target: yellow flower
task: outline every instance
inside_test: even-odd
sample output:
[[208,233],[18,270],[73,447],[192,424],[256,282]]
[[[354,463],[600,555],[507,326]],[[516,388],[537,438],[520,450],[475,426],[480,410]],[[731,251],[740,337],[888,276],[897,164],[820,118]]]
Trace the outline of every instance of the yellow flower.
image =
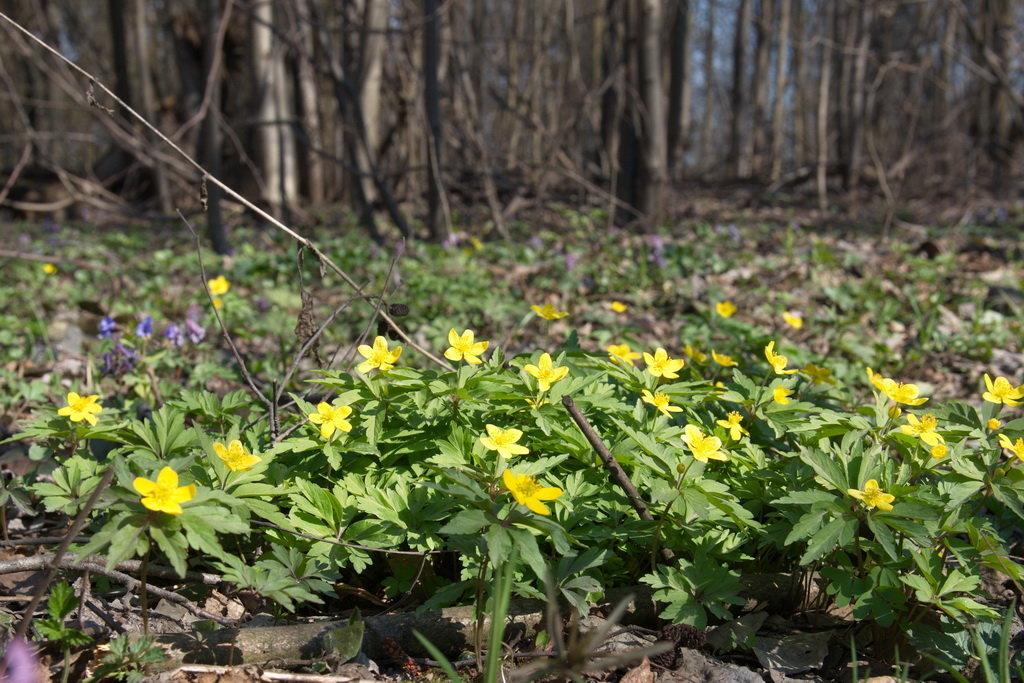
[[782,315],[785,322],[795,329],[799,330],[803,328],[804,322],[802,316],[798,313],[792,313],[786,310]]
[[928,399],[926,398],[918,398],[919,390],[918,385],[900,383],[888,378],[883,378],[881,389],[894,403],[900,403],[914,406],[924,404]]
[[247,471],[260,462],[261,458],[248,452],[240,440],[232,440],[226,448],[223,443],[215,442],[213,446],[216,454],[227,466],[232,471]]
[[222,305],[222,299],[218,298],[213,298],[212,301],[214,307],[219,309]]
[[628,309],[627,305],[619,301],[611,301],[608,305],[611,310],[618,314],[624,313]]
[[556,320],[567,316],[568,312],[559,311],[553,307],[550,303],[546,303],[542,306],[534,305],[530,306],[532,311],[539,316],[547,320]]
[[543,515],[550,515],[550,509],[540,501],[555,500],[563,494],[562,489],[555,487],[542,487],[534,476],[523,474],[517,474],[505,469],[502,473],[503,483],[519,504],[525,505],[533,512]]
[[71,422],[77,422],[84,420],[92,426],[96,425],[98,421],[96,415],[102,411],[102,407],[98,403],[98,395],[85,396],[81,396],[75,392],[69,392],[66,397],[67,405],[58,409],[57,414],[61,416],[67,416]]
[[863,491],[855,489],[848,489],[847,493],[851,496],[863,502],[868,509],[877,507],[881,510],[888,511],[893,509],[891,503],[895,500],[895,496],[884,492],[879,486],[875,479],[869,479],[866,483]]
[[1002,422],[996,418],[992,418],[987,421],[987,428],[994,431],[998,429],[1002,426]]
[[692,360],[700,364],[706,363],[707,358],[707,354],[706,354],[688,344],[682,348],[684,353]]
[[773,339],[764,349],[766,358],[773,368],[776,374],[780,374],[787,375],[796,373],[797,369],[785,370],[788,363],[787,357],[779,354],[776,354],[774,350],[775,343]]
[[870,367],[866,367],[866,372],[869,379],[873,386],[880,391],[884,391],[883,387],[886,378],[880,373],[875,373]]
[[181,514],[183,510],[181,504],[194,498],[196,493],[196,484],[178,487],[178,474],[169,467],[164,467],[158,474],[156,482],[140,477],[134,478],[133,487],[142,495],[141,502],[143,506],[150,510],[172,514]]
[[710,459],[725,461],[727,457],[721,450],[722,442],[718,437],[705,435],[700,428],[692,424],[687,424],[684,428],[683,440],[686,444],[694,458],[705,463]]
[[44,263],[41,268],[44,273],[50,275],[55,274],[58,270],[56,266],[52,263]]
[[732,357],[725,354],[720,354],[716,351],[712,350],[711,354],[713,361],[724,367],[729,367],[736,366],[737,362]]
[[354,410],[348,405],[336,406],[321,401],[317,406],[317,412],[308,415],[309,422],[320,425],[320,433],[322,438],[329,439],[337,429],[346,433],[351,431],[352,425],[347,419]]
[[537,378],[539,390],[544,391],[550,390],[551,385],[567,376],[569,369],[565,366],[553,367],[550,354],[545,352],[541,356],[539,360],[539,366],[528,364],[524,366],[524,370],[529,374]]
[[666,379],[673,379],[678,378],[678,371],[683,368],[685,361],[681,359],[672,359],[667,353],[664,348],[658,347],[653,355],[646,352],[643,353],[644,361],[647,367],[647,372],[656,377],[662,377]]
[[1001,434],[998,436],[1000,445],[1005,449],[1009,450],[1020,460],[1024,461],[1024,439],[1019,438],[1013,443],[1005,434]]
[[802,372],[809,377],[814,385],[818,385],[824,383],[834,384],[835,382],[832,378],[832,370],[819,366],[813,363],[809,363],[803,368]]
[[999,376],[993,381],[988,374],[984,374],[984,378],[987,389],[983,394],[983,399],[990,402],[998,404],[1002,403],[1009,406],[1016,406],[1020,404],[1020,399],[1024,398],[1024,394],[1019,387],[1015,387],[1004,377]]
[[479,364],[482,362],[479,356],[484,353],[489,346],[489,342],[485,341],[478,342],[474,342],[474,334],[473,330],[467,330],[461,335],[457,334],[453,327],[449,333],[448,338],[450,346],[444,353],[445,357],[453,361],[465,360],[469,364]]
[[718,314],[723,317],[728,318],[736,313],[737,308],[732,301],[723,301],[715,304],[715,309]]
[[741,424],[742,417],[739,412],[733,411],[727,414],[727,419],[723,420],[717,420],[716,424],[729,430],[730,438],[735,441],[740,440],[741,436],[745,435],[749,436],[749,432]]
[[792,390],[780,384],[773,389],[773,400],[777,403],[784,405],[790,402],[789,396],[792,394]]
[[627,364],[631,364],[635,360],[641,358],[641,354],[637,352],[633,352],[628,344],[620,344],[618,345],[609,345],[606,349],[612,360],[619,360]]
[[682,412],[682,408],[677,406],[671,405],[671,400],[668,395],[660,392],[652,394],[649,390],[645,389],[642,392],[642,400],[647,403],[653,406],[667,417],[671,417],[671,413],[678,412]]
[[920,419],[915,414],[907,414],[907,420],[909,424],[901,426],[902,433],[914,436],[919,436],[923,442],[929,446],[935,446],[944,442],[943,437],[935,431],[937,427],[937,420],[935,416],[930,414],[923,415]]
[[931,447],[930,452],[931,457],[937,459],[945,458],[948,454],[948,447],[944,444],[940,443],[935,445]]
[[543,405],[551,403],[549,401],[541,399],[525,398],[524,401],[529,404],[533,408],[538,408]]
[[508,458],[514,455],[521,455],[529,453],[529,449],[523,446],[516,444],[522,435],[522,431],[514,428],[503,429],[491,424],[485,426],[488,436],[480,436],[480,441],[488,450],[496,450],[500,456]]
[[400,356],[403,348],[399,346],[392,350],[388,349],[388,341],[382,336],[376,336],[372,348],[364,344],[359,346],[357,350],[366,360],[356,367],[360,373],[366,373],[375,368],[383,372],[392,369]]
[[207,283],[210,294],[214,296],[220,296],[225,294],[231,289],[231,284],[223,275],[219,275],[217,278],[209,280]]

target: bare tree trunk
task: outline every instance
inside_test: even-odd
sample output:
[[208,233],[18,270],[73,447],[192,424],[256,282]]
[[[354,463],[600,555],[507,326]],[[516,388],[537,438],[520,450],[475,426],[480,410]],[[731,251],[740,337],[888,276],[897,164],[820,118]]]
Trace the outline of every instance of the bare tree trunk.
[[441,131],[439,72],[441,32],[438,0],[423,0],[424,37],[423,41],[424,103],[428,131],[427,140],[428,198],[427,227],[431,241],[440,243],[446,241],[449,232],[447,224],[440,216],[442,196]]
[[[217,44],[217,32],[220,21],[218,0],[202,0],[201,7],[203,24],[205,29],[203,43],[203,71],[209,96],[208,106],[202,121],[201,132],[201,158],[206,169],[215,177],[220,177],[222,170],[222,138],[219,121],[221,104],[220,73],[214,69]],[[230,249],[223,223],[221,209],[222,191],[216,184],[203,182],[207,193],[206,207],[207,219],[207,233],[215,252],[221,255],[229,254]]]
[[785,116],[788,57],[790,49],[790,21],[791,9],[793,0],[780,0],[780,14],[778,32],[778,51],[775,82],[774,87],[774,109],[772,123],[772,144],[770,177],[772,182],[776,182],[781,178],[784,154]]
[[746,116],[746,80],[745,76],[746,66],[746,43],[747,27],[750,21],[751,7],[751,0],[740,0],[737,11],[732,54],[732,84],[730,94],[731,113],[727,164],[735,177],[743,178],[749,175],[748,159],[744,157],[743,126]]
[[855,23],[857,35],[857,43],[852,76],[848,125],[849,143],[847,165],[844,171],[845,186],[848,190],[858,185],[862,161],[865,119],[865,103],[867,62],[870,43],[871,12],[866,2],[861,2],[857,8]]
[[301,0],[293,11],[295,34],[301,49],[296,61],[296,77],[301,113],[301,121],[304,140],[301,146],[305,185],[305,194],[312,205],[322,204],[326,200],[325,171],[323,159],[317,150],[326,148],[326,141],[321,123],[320,100],[314,60],[316,59],[315,34],[312,23],[317,19],[313,0]]
[[832,43],[828,36],[828,31],[831,24],[831,15],[833,11],[830,6],[825,10],[826,14],[823,33],[818,88],[816,135],[817,156],[816,163],[816,184],[820,211],[827,211],[828,205],[827,191],[828,135],[829,97],[832,63]]
[[[135,23],[135,37],[136,59],[139,71],[142,115],[149,121],[155,122],[157,109],[151,69],[151,50],[152,42],[149,37],[151,32],[147,16],[147,8],[149,3],[144,0],[137,0],[134,7]],[[154,155],[152,166],[160,209],[166,215],[173,213],[173,208],[166,168]]]
[[665,105],[661,68],[660,28],[662,23],[661,0],[639,0],[639,20],[637,24],[638,33],[636,43],[639,52],[638,57],[641,97],[643,106],[641,146],[642,152],[636,206],[644,215],[649,226],[657,226],[664,218],[665,189],[667,184],[666,157]]
[[261,166],[267,193],[265,200],[274,212],[287,212],[296,201],[298,194],[295,141],[291,100],[284,64],[283,45],[274,32],[274,3],[270,0],[258,0],[252,7],[252,32],[253,64],[259,91],[259,98],[256,116],[260,142]]
[[805,28],[806,20],[806,13],[801,0],[792,0],[794,20],[794,59],[793,70],[795,78],[793,92],[794,114],[794,165],[799,169],[809,162],[809,157],[811,126],[807,125],[810,112],[809,99],[810,83],[806,57],[807,37]]
[[673,176],[681,153],[685,156],[685,149],[688,145],[691,118],[690,111],[692,92],[692,81],[689,74],[691,57],[691,33],[690,0],[676,0],[674,5],[670,44],[670,73],[668,127],[668,173]]
[[766,169],[764,161],[767,149],[767,133],[768,89],[771,49],[774,19],[774,4],[772,0],[760,0],[755,21],[756,46],[753,79],[754,92],[753,105],[753,134],[746,138],[747,151],[744,155],[750,160],[752,172],[758,176],[763,175]]
[[703,75],[705,91],[700,140],[700,167],[703,174],[708,175],[715,165],[712,153],[715,89],[715,78],[716,72],[714,63],[715,43],[715,14],[716,0],[708,0],[708,19],[704,37],[704,64]]
[[133,106],[133,96],[128,64],[128,42],[126,12],[126,0],[108,0],[108,16],[113,54],[113,64],[115,77],[114,88],[115,94],[129,106]]

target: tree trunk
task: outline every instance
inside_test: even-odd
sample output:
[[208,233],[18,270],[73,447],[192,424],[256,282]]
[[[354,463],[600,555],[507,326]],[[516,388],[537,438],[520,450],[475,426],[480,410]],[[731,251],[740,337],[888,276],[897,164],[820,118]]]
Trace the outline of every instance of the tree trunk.
[[293,13],[296,38],[300,45],[300,52],[296,61],[296,80],[299,96],[303,136],[302,151],[305,188],[305,195],[312,205],[322,204],[327,198],[324,161],[319,152],[327,147],[321,120],[319,89],[314,61],[316,57],[316,43],[313,23],[317,16],[313,0],[301,0]]
[[[203,71],[209,96],[208,106],[202,121],[201,134],[201,158],[206,169],[215,177],[220,177],[222,170],[222,137],[219,123],[221,102],[220,73],[214,69],[217,44],[217,34],[220,18],[218,0],[202,0],[201,7],[204,30],[203,47]],[[215,252],[220,255],[228,254],[230,249],[223,223],[221,209],[222,190],[214,183],[204,183],[206,190],[207,233]]]
[[128,105],[133,107],[133,97],[128,62],[128,42],[126,12],[126,0],[108,0],[108,8],[111,43],[113,54],[113,64],[115,79],[113,90],[118,97]]
[[732,84],[730,94],[731,113],[727,163],[735,177],[742,178],[749,176],[749,166],[744,154],[745,147],[743,133],[746,110],[746,43],[747,27],[750,21],[751,7],[751,0],[740,0],[737,10],[736,21],[733,39],[732,60]]
[[715,14],[716,0],[707,0],[708,20],[704,37],[704,65],[703,74],[705,93],[700,138],[700,166],[702,173],[706,176],[710,174],[715,165],[712,148],[714,129],[713,125],[714,121],[715,79],[716,72],[714,63],[715,43]]
[[423,16],[424,28],[423,51],[424,87],[423,93],[425,113],[427,121],[427,153],[428,211],[426,223],[431,241],[439,243],[446,241],[449,233],[446,221],[441,220],[442,185],[441,128],[439,70],[441,43],[441,30],[438,0],[423,0]]
[[665,106],[661,70],[660,30],[662,23],[661,0],[639,0],[636,45],[638,51],[639,81],[642,104],[641,150],[642,154],[638,180],[636,208],[644,215],[647,226],[655,227],[664,220],[664,198],[667,181],[666,154]]
[[674,5],[670,44],[670,74],[668,128],[667,132],[668,170],[670,176],[674,174],[681,155],[685,156],[688,143],[691,118],[690,111],[692,92],[692,81],[689,75],[691,56],[691,35],[690,0],[676,0]]
[[753,79],[753,134],[746,138],[747,150],[746,157],[750,159],[753,174],[760,176],[764,174],[767,147],[768,111],[768,89],[774,19],[774,4],[772,0],[759,0],[755,25],[756,44]]
[[830,4],[825,10],[824,34],[825,38],[822,43],[818,89],[816,136],[817,155],[816,160],[816,183],[819,208],[823,213],[828,209],[827,186],[828,144],[828,133],[829,97],[832,63],[832,42],[828,37],[828,30],[832,23],[831,18],[832,11]]
[[776,74],[774,89],[774,110],[772,120],[771,168],[770,178],[773,183],[778,181],[781,177],[784,157],[785,115],[788,57],[790,50],[790,21],[791,9],[793,0],[780,0],[780,14],[777,38],[778,48]]
[[811,93],[806,54],[807,38],[805,29],[806,13],[801,0],[792,0],[794,31],[793,72],[795,77],[793,91],[794,115],[794,165],[798,169],[809,163],[809,149],[813,148],[809,139],[812,129],[808,124],[811,108],[808,103]]
[[[136,0],[134,9],[135,21],[135,37],[136,59],[139,73],[141,100],[141,114],[150,122],[157,122],[157,109],[151,69],[151,52],[152,42],[149,37],[152,32],[147,19],[147,8],[150,4],[144,0]],[[166,169],[157,156],[153,155],[152,164],[157,196],[161,212],[169,216],[173,211],[173,204]]]
[[259,95],[256,116],[258,131],[261,167],[267,196],[263,197],[273,212],[286,216],[289,209],[297,200],[298,191],[293,114],[283,55],[284,46],[274,32],[274,3],[270,0],[260,0],[252,5],[252,35],[253,63]]

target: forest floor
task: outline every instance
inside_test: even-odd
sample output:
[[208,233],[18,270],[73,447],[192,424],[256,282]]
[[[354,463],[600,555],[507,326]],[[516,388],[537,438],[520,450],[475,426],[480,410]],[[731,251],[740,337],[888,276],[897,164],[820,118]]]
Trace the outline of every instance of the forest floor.
[[[607,229],[603,212],[551,209],[518,227],[511,244],[464,227],[446,247],[415,243],[399,250],[371,245],[352,223],[299,228],[355,279],[410,311],[397,319],[411,338],[425,345],[455,327],[476,329],[478,339],[497,339],[508,355],[535,347],[543,336],[572,340],[594,354],[626,339],[637,348],[689,345],[727,350],[739,343],[715,324],[715,304],[730,301],[743,334],[784,339],[792,359],[826,368],[833,379],[869,396],[864,367],[919,385],[934,401],[957,400],[980,406],[984,374],[1024,380],[1024,213],[1011,207],[909,209],[879,219],[877,212],[828,222],[810,209],[709,197],[689,204],[688,217],[670,229],[642,235]],[[209,314],[197,314],[205,280],[227,271],[233,286],[224,308],[235,341],[251,372],[264,380],[295,359],[304,320],[320,323],[350,294],[343,283],[272,231],[237,225],[231,236],[237,251],[224,259],[197,255],[191,234],[177,227],[161,236],[165,248],[153,249],[154,232],[143,226],[101,229],[90,225],[1,224],[0,281],[0,440],[16,433],[36,411],[59,403],[66,388],[82,381],[120,385],[124,395],[141,395],[155,383],[159,398],[187,386],[218,394],[248,389],[234,363]],[[762,611],[772,589],[749,585],[747,604],[688,648],[683,640],[662,666],[624,659],[586,673],[587,680],[653,681],[845,681],[870,669],[888,682],[894,662],[883,653],[907,645],[898,635],[855,620],[812,587],[785,600],[788,610]],[[268,631],[254,637],[298,643],[290,656],[244,653],[247,665],[229,670],[190,663],[157,678],[165,681],[437,680],[424,659],[408,659],[409,632],[378,633],[399,643],[343,666],[325,655],[318,663],[305,649],[321,636]],[[42,553],[38,538],[66,530],[66,517],[32,505],[8,508],[0,554],[0,617],[13,624],[26,597],[45,582],[40,566],[14,573],[15,563]],[[132,329],[151,315],[159,336],[172,324],[204,326],[208,347],[153,362],[151,375],[132,371],[100,381],[110,344],[99,338],[105,318]],[[82,628],[96,636],[140,627],[138,606],[112,583],[94,593]],[[370,309],[340,316],[321,341],[317,359],[300,362],[300,372],[351,357],[356,341],[379,329]],[[207,610],[249,619],[248,627],[283,628],[258,597],[214,592],[203,597]],[[389,603],[379,587],[366,586],[332,603],[329,610],[302,609],[307,624]],[[29,475],[47,477],[28,441],[0,444],[0,462],[8,481]],[[586,626],[617,633],[590,660],[651,644],[646,631],[617,629],[601,621],[609,609],[595,607]],[[148,622],[152,631],[181,632],[194,617],[161,602]],[[1020,587],[993,573],[985,589],[995,605],[1003,605]],[[544,327],[528,316],[530,305],[546,303],[571,314]],[[76,676],[95,664],[103,650],[79,648]],[[44,647],[44,662],[60,670],[59,647]],[[544,610],[534,604],[516,619],[544,621]],[[433,611],[428,617],[450,625],[465,615]],[[402,360],[425,366],[429,361],[410,352]],[[850,640],[863,644],[868,656],[849,651]],[[370,630],[384,628],[383,616],[368,619]],[[254,653],[273,651],[277,644],[256,643]],[[655,620],[636,618],[657,632]]]

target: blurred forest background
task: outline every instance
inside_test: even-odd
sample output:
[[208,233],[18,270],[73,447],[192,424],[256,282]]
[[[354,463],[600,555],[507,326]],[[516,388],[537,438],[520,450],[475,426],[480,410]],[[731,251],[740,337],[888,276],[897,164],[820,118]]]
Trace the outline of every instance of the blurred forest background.
[[[200,208],[200,174],[123,112],[114,101],[17,30],[15,21],[94,75],[218,177],[286,221],[307,218],[316,206],[352,210],[375,240],[392,229],[444,242],[461,221],[477,220],[496,236],[508,236],[511,223],[546,203],[603,208],[618,225],[654,226],[684,213],[691,197],[717,192],[768,205],[786,201],[823,209],[875,202],[891,215],[903,201],[964,202],[975,196],[1008,201],[1021,197],[1021,152],[1024,140],[1024,3],[1014,0],[179,0],[7,0],[0,26],[0,204],[14,216],[92,215],[111,211],[147,217]],[[217,187],[209,186],[209,220],[216,240],[222,203]]]

